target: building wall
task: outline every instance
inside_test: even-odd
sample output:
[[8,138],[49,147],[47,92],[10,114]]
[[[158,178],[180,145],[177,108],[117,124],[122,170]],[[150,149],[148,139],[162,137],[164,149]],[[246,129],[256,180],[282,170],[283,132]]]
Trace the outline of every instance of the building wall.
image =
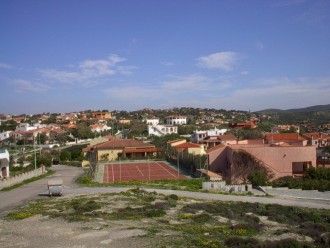
[[229,170],[228,163],[231,164],[232,162],[232,154],[233,150],[240,150],[244,151],[248,153],[253,157],[262,162],[272,171],[274,175],[273,179],[286,176],[293,176],[293,170],[299,170],[302,166],[304,162],[310,163],[310,166],[316,167],[316,148],[312,146],[294,146],[278,147],[263,145],[256,146],[246,145],[231,145],[229,146],[220,147],[212,151],[208,152],[209,158],[209,169],[214,172],[219,173],[225,173]]
[[274,175],[274,179],[279,177],[288,176],[292,176],[293,163],[304,162],[311,162],[312,166],[316,167],[316,151],[315,147],[311,146],[300,147],[298,146],[294,146],[290,147],[251,147],[241,148],[251,154],[258,159],[265,163],[273,171]]
[[151,125],[158,125],[159,123],[159,119],[146,119],[146,124]]
[[189,154],[201,155],[205,154],[205,152],[203,146],[199,147],[193,148],[188,148],[187,151]]
[[108,161],[113,161],[117,160],[118,156],[118,154],[123,152],[123,149],[115,148],[113,149],[99,149],[97,154],[98,158],[98,161],[102,160],[102,155],[107,154],[109,154],[108,159]]
[[227,146],[222,146],[224,147],[219,147],[219,148],[208,153],[209,159],[209,170],[216,173],[224,173],[227,169],[228,168],[227,161],[228,154],[227,150]]

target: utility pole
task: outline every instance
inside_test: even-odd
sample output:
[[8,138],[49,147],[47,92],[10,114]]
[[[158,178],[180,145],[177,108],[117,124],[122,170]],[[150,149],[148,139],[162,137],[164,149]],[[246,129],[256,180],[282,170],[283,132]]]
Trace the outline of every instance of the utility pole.
[[37,169],[36,162],[36,157],[35,142],[35,138],[33,133],[33,142],[34,156],[34,160],[35,174]]

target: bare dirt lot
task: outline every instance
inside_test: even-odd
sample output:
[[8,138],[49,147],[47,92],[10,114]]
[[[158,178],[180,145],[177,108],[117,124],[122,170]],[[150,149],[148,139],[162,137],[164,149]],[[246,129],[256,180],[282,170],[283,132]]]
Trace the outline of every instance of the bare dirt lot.
[[119,193],[82,195],[74,197],[70,196],[43,199],[35,201],[10,213],[6,218],[0,221],[0,237],[1,247],[70,247],[74,248],[93,247],[192,247],[284,247],[325,247],[329,246],[330,228],[330,211],[273,205],[266,205],[259,203],[247,203],[197,200],[170,195],[166,196],[155,192],[149,192],[138,189],[132,189],[125,192]]

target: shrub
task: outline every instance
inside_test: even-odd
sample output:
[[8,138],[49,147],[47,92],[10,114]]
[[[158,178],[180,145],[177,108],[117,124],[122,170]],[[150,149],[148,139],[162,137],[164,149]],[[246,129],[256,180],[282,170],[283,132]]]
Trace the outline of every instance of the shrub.
[[194,222],[202,224],[203,223],[205,223],[211,220],[213,218],[210,215],[203,213],[201,214],[200,214],[192,216],[192,218],[191,218]]
[[263,186],[267,185],[268,180],[267,177],[266,173],[260,172],[253,172],[255,173],[250,173],[247,178],[252,184],[255,187],[259,186]]
[[225,245],[229,247],[233,247],[238,248],[242,247],[247,248],[251,248],[258,247],[259,241],[253,238],[244,238],[237,236],[229,236],[225,241]]

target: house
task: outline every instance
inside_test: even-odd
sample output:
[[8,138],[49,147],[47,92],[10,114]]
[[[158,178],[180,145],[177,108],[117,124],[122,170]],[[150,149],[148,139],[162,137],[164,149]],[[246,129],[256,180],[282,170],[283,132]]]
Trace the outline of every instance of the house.
[[38,128],[37,126],[32,126],[28,123],[21,123],[16,127],[15,131],[25,131],[23,132],[34,130]]
[[252,129],[257,128],[257,124],[256,126],[255,123],[252,121],[248,121],[250,122],[234,123],[229,123],[229,127],[233,128],[248,129]]
[[107,111],[95,111],[97,112],[92,112],[91,114],[92,118],[96,119],[107,120],[111,119],[111,113]]
[[306,133],[302,135],[302,136],[308,140],[308,145],[312,145],[317,147],[319,148],[327,146],[330,146],[330,136],[329,134],[321,133]]
[[249,173],[258,171],[266,173],[270,179],[275,179],[286,176],[299,177],[303,175],[304,169],[316,166],[316,148],[313,146],[285,146],[269,144],[244,145],[234,144],[221,144],[205,151],[208,155],[208,169],[223,176],[227,182],[236,183],[246,182]]
[[8,151],[6,150],[0,150],[0,178],[5,178],[9,177],[9,166],[10,156]]
[[222,135],[208,136],[200,140],[199,141],[200,144],[204,144],[207,150],[208,149],[214,147],[220,144],[236,144],[237,142],[237,137],[231,134],[225,134],[227,135]]
[[169,134],[176,134],[178,133],[178,129],[177,126],[169,125],[148,125],[148,134],[149,136],[154,135],[159,137],[162,136]]
[[130,125],[131,124],[131,120],[129,119],[119,119],[118,122],[119,124],[126,125]]
[[192,142],[198,143],[200,140],[204,139],[208,136],[213,136],[224,135],[227,131],[229,129],[217,129],[215,126],[214,129],[204,130],[198,130],[194,131],[194,132],[191,137]]
[[102,124],[97,124],[93,125],[90,125],[90,128],[92,132],[97,133],[102,133],[100,132],[111,130],[111,127],[106,126],[108,125]]
[[280,144],[305,146],[307,145],[308,139],[304,137],[303,137],[297,133],[279,133],[275,134],[266,134],[265,137],[265,143],[268,144]]
[[276,126],[271,128],[271,132],[274,133],[286,132],[293,130],[297,133],[300,133],[300,127],[296,125],[278,125]]
[[166,116],[165,123],[168,125],[183,125],[187,124],[187,117],[183,116],[168,116],[167,118]]
[[116,138],[108,141],[84,148],[83,151],[86,152],[88,159],[91,164],[96,163],[100,161],[115,161],[119,159],[140,159],[144,158],[153,157],[162,152],[162,149],[157,148],[153,145],[136,140],[132,139],[122,139]]
[[147,125],[158,125],[159,123],[159,119],[155,119],[157,118],[153,119],[146,119],[145,122]]
[[186,154],[201,155],[205,154],[204,146],[203,145],[190,142],[184,142],[186,143],[182,143],[175,146],[172,148],[176,149],[177,153],[179,154],[181,153]]
[[11,137],[10,134],[13,132],[11,131],[7,131],[0,133],[0,141],[5,140]]

